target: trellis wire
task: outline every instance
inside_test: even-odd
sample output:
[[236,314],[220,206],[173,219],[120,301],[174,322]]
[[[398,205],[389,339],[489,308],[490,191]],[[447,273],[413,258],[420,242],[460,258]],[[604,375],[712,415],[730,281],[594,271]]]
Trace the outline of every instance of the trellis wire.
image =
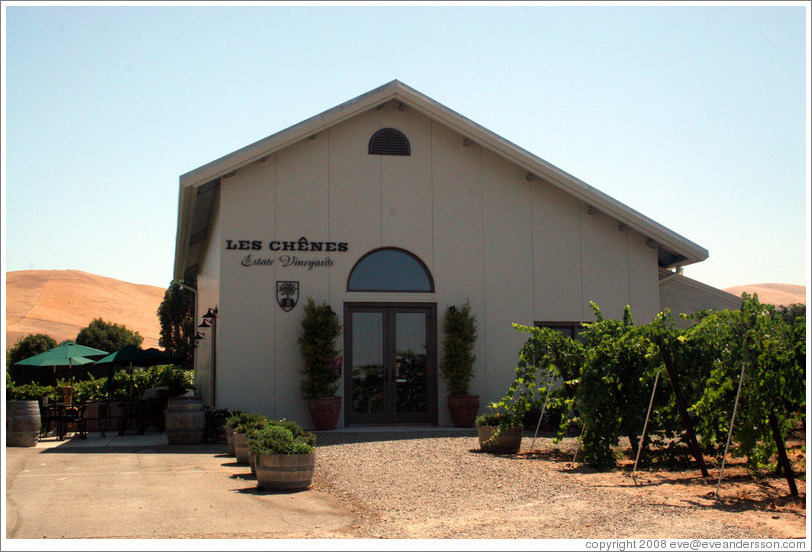
[[635,462],[632,474],[632,477],[636,485],[636,473],[641,452],[646,434],[648,424],[659,379],[660,374],[660,370],[658,370],[655,377],[655,380],[648,408],[643,430],[639,444]]
[[578,444],[574,455],[571,464],[574,466],[577,455],[580,450],[581,443],[581,439],[585,429],[585,423],[582,422],[582,429],[580,434],[578,438]]
[[716,491],[716,497],[719,498],[719,491],[724,471],[725,462],[731,438],[741,392],[743,380],[745,373],[746,361],[743,359],[739,383],[733,411],[725,449],[722,460],[720,470]]
[[533,439],[529,450],[532,451],[536,439],[539,431],[540,425],[548,403],[549,398],[553,380],[552,375],[547,382],[547,391],[545,400],[537,425]]

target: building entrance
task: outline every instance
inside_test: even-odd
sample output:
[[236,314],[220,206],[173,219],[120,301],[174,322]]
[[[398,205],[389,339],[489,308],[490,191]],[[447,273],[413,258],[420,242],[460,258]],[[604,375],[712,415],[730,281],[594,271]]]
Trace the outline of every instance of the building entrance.
[[437,424],[437,336],[436,305],[423,303],[346,303],[345,308],[344,330],[345,340],[345,415],[347,424]]

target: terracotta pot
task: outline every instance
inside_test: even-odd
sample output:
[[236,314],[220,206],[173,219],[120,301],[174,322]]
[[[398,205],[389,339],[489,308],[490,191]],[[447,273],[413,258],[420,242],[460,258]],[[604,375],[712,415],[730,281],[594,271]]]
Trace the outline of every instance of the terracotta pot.
[[473,427],[478,413],[479,405],[479,396],[474,396],[466,395],[464,396],[447,396],[447,402],[452,421],[454,427],[463,428]]
[[478,427],[478,437],[480,445],[480,449],[484,452],[507,454],[515,454],[519,452],[521,445],[523,430],[522,426],[516,426],[502,430],[494,436],[495,427],[487,426]]
[[341,397],[325,397],[321,398],[314,398],[309,400],[309,409],[314,429],[318,431],[335,429],[337,426],[341,408]]

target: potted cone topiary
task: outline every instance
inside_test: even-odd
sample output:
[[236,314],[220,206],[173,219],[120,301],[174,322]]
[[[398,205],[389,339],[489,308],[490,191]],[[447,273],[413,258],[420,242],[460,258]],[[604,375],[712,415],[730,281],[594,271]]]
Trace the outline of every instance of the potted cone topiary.
[[302,430],[300,426],[294,422],[282,420],[276,421],[271,420],[265,427],[251,432],[250,437],[251,454],[254,460],[257,485],[265,489],[286,491],[306,489],[311,485],[315,466],[315,435]]
[[329,430],[337,427],[341,406],[341,397],[336,396],[341,373],[342,360],[336,346],[336,342],[341,333],[342,327],[337,315],[326,302],[318,305],[309,297],[304,309],[304,317],[301,323],[302,333],[298,341],[304,361],[303,377],[300,388],[303,398],[307,399],[312,422],[315,430]]
[[446,310],[443,321],[443,329],[445,336],[443,341],[444,357],[440,365],[441,374],[447,383],[448,391],[447,402],[453,425],[457,427],[473,427],[479,408],[479,396],[470,394],[469,389],[470,381],[473,376],[473,366],[476,358],[473,352],[473,348],[477,337],[476,328],[476,318],[471,312],[470,302],[466,302],[460,309],[451,304]]

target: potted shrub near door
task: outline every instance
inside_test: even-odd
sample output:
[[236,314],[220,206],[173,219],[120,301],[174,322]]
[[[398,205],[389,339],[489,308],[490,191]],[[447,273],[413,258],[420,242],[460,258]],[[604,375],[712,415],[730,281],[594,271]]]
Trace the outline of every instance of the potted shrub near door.
[[319,306],[309,297],[304,309],[304,317],[301,323],[302,333],[299,339],[300,348],[305,364],[300,388],[303,396],[307,400],[313,426],[317,430],[329,430],[337,427],[341,406],[341,397],[336,396],[342,363],[336,343],[342,329],[338,316],[325,301]]
[[448,386],[448,393],[447,402],[453,425],[457,427],[473,427],[479,408],[479,396],[469,394],[469,385],[473,375],[473,366],[476,358],[473,352],[473,348],[477,337],[475,316],[471,314],[470,302],[467,302],[459,309],[453,305],[447,308],[443,320],[443,329],[445,336],[443,341],[444,357],[440,365],[441,374]]

